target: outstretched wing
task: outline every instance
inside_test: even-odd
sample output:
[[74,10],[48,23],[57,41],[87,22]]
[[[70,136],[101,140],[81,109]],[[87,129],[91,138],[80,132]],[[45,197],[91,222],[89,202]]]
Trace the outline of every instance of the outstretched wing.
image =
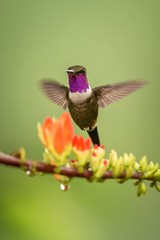
[[128,81],[116,84],[110,85],[106,85],[93,88],[93,91],[97,100],[98,105],[103,108],[108,105],[123,98],[128,95],[147,84],[148,82],[144,80],[131,80],[133,81]]
[[64,86],[53,80],[43,79],[45,80],[41,80],[41,85],[43,92],[47,95],[50,100],[64,109],[66,109],[68,106],[68,95],[69,91],[68,87]]

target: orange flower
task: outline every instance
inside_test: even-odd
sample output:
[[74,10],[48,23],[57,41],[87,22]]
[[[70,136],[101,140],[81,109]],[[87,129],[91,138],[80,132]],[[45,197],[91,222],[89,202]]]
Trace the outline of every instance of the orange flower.
[[72,165],[77,168],[79,172],[83,171],[83,167],[89,162],[90,158],[90,151],[91,141],[89,137],[86,141],[81,135],[80,137],[76,136],[75,135],[72,142],[73,150],[73,151],[76,157],[77,161],[76,163],[74,162],[72,162]]
[[73,139],[74,133],[73,125],[72,124],[69,114],[66,112],[64,112],[60,117],[58,120],[55,120],[50,117],[47,117],[41,126],[39,123],[38,128],[38,134],[40,139],[42,143],[46,148],[52,152],[57,152],[55,153],[61,154],[65,151],[67,146],[70,145],[71,145]]
[[72,146],[78,150],[78,151],[82,151],[89,150],[91,145],[91,140],[89,137],[86,141],[81,135],[80,137],[76,136],[74,136],[72,144]]

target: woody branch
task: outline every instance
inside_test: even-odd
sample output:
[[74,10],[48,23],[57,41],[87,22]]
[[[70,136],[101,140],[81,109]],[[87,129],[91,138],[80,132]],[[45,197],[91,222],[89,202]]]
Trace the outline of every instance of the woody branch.
[[[7,154],[1,152],[0,155],[0,164],[20,168],[25,168],[26,172],[28,170],[32,171],[33,168],[35,168],[36,172],[48,173],[50,174],[57,173],[57,168],[57,167],[43,163],[39,161],[35,161],[27,159],[22,164],[21,160],[17,157]],[[89,169],[84,169],[82,173],[79,173],[75,168],[71,167],[60,167],[60,172],[59,170],[58,174],[64,175],[70,177],[76,177],[89,179],[93,176],[92,171],[88,170]],[[131,179],[138,179],[136,180],[144,179],[143,173],[139,172],[134,172],[130,178]],[[106,171],[102,177],[102,179],[115,179],[114,175],[112,171]],[[126,174],[127,173],[123,172],[117,177],[120,179],[125,179]],[[155,179],[152,177],[145,177],[145,180],[149,180],[153,181]]]

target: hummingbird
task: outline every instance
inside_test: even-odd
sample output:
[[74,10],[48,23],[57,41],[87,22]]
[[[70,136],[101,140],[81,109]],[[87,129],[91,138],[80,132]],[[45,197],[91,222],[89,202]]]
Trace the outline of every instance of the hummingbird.
[[41,87],[44,92],[52,102],[58,105],[64,109],[68,108],[71,116],[75,123],[83,130],[87,131],[91,139],[93,144],[100,145],[100,141],[97,127],[97,123],[99,108],[103,108],[114,102],[119,100],[130,94],[145,85],[148,82],[144,80],[132,80],[110,85],[109,84],[92,88],[91,87],[87,79],[87,75],[86,68],[79,65],[75,65],[70,67],[66,70],[68,77],[69,87],[63,85],[54,80],[46,79],[41,80]]

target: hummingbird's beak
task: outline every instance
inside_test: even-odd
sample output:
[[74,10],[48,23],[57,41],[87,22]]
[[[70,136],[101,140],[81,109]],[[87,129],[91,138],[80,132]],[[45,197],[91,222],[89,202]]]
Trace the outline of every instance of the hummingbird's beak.
[[74,73],[74,70],[72,69],[67,69],[66,72],[69,73]]

